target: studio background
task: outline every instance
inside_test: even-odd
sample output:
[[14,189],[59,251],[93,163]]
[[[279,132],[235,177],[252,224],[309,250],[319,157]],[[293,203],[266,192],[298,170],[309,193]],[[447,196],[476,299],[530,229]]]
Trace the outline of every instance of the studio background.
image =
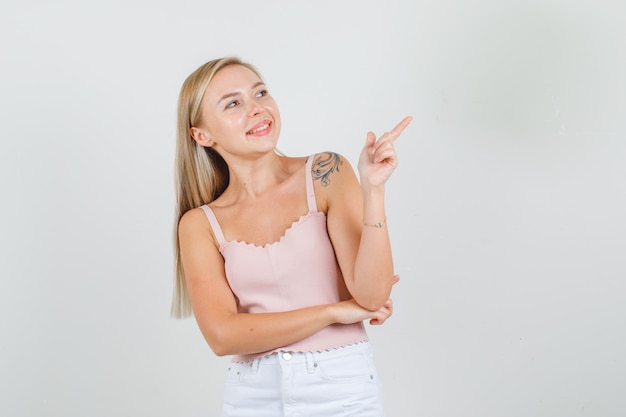
[[296,156],[331,150],[344,154],[354,165],[368,129],[382,135],[408,113],[415,119],[396,144],[401,163],[388,185],[387,209],[396,270],[402,276],[393,293],[396,313],[383,327],[368,327],[383,382],[388,416],[490,417],[623,416],[626,411],[625,261],[626,237],[626,84],[626,5],[622,0],[575,1],[327,1],[45,1],[27,0],[0,4],[0,279],[0,416],[20,416],[217,416],[224,372],[229,359],[214,357],[193,320],[178,321],[168,318],[173,276],[174,160],[176,101],[184,77],[211,58],[235,54],[259,67],[282,112],[281,151]]

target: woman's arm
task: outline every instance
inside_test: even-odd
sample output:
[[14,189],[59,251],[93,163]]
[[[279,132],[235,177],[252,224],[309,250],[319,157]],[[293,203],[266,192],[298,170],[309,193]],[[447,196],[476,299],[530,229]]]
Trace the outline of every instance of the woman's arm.
[[179,224],[179,237],[182,261],[195,318],[205,338],[216,355],[247,354],[263,352],[293,343],[308,337],[333,323],[349,324],[369,319],[375,324],[382,324],[391,313],[391,302],[372,312],[360,307],[354,300],[278,313],[246,314],[238,313],[235,298],[226,280],[224,269],[224,261],[219,252],[208,222],[202,210],[194,209],[184,214]]
[[[335,166],[326,167],[325,181],[321,181],[315,185],[325,198],[329,234],[348,289],[356,301],[366,309],[374,311],[380,308],[389,298],[394,279],[391,249],[386,220],[384,199],[386,182],[397,165],[397,157],[392,144],[413,119],[406,117],[393,130],[383,135],[377,140],[373,133],[368,133],[365,146],[361,153],[358,166],[360,177],[360,185],[349,163],[339,156],[335,154]],[[314,172],[318,174],[315,178],[322,178],[314,162]]]

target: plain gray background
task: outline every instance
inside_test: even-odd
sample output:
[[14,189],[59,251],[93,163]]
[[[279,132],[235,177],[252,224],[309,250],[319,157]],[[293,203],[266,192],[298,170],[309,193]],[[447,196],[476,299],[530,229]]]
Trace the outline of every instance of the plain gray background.
[[168,318],[172,281],[173,161],[177,94],[184,78],[206,60],[234,53],[258,66],[283,112],[282,152],[296,156],[332,149],[355,162],[368,129],[381,135],[409,113],[416,119],[396,144],[402,162],[388,186],[388,216],[396,269],[403,279],[394,289],[395,314],[386,325],[369,329],[384,384],[388,416],[492,417],[622,416],[626,413],[625,312],[626,186],[626,6],[622,0],[577,1],[355,1],[43,1],[4,1],[0,7],[0,223],[0,416],[215,416],[220,404],[222,377],[229,358],[214,357],[193,320],[177,321]]

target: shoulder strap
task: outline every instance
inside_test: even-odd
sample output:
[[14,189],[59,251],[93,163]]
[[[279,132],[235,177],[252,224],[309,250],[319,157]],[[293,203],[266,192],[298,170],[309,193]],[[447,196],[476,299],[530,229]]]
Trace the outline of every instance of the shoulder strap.
[[309,212],[317,212],[317,205],[314,188],[312,176],[312,166],[313,160],[315,155],[310,155],[307,160],[306,165],[306,170],[305,174],[306,178],[306,185],[307,201]]
[[201,206],[213,230],[213,232],[219,244],[221,245],[226,242],[222,230],[216,217],[213,211],[209,206],[205,204],[205,205]]

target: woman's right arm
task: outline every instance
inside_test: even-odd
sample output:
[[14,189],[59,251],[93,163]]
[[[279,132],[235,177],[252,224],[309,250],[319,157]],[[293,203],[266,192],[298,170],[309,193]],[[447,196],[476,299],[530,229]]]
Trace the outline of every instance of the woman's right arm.
[[382,324],[391,313],[391,301],[377,311],[372,312],[364,309],[352,300],[332,304],[315,306],[285,312],[250,314],[237,312],[236,300],[227,282],[224,269],[224,262],[203,211],[199,209],[193,209],[186,213],[179,222],[178,233],[182,261],[185,273],[187,286],[195,317],[202,333],[209,345],[216,355],[250,354],[264,352],[299,341],[334,323],[348,324],[370,319],[376,324]]

